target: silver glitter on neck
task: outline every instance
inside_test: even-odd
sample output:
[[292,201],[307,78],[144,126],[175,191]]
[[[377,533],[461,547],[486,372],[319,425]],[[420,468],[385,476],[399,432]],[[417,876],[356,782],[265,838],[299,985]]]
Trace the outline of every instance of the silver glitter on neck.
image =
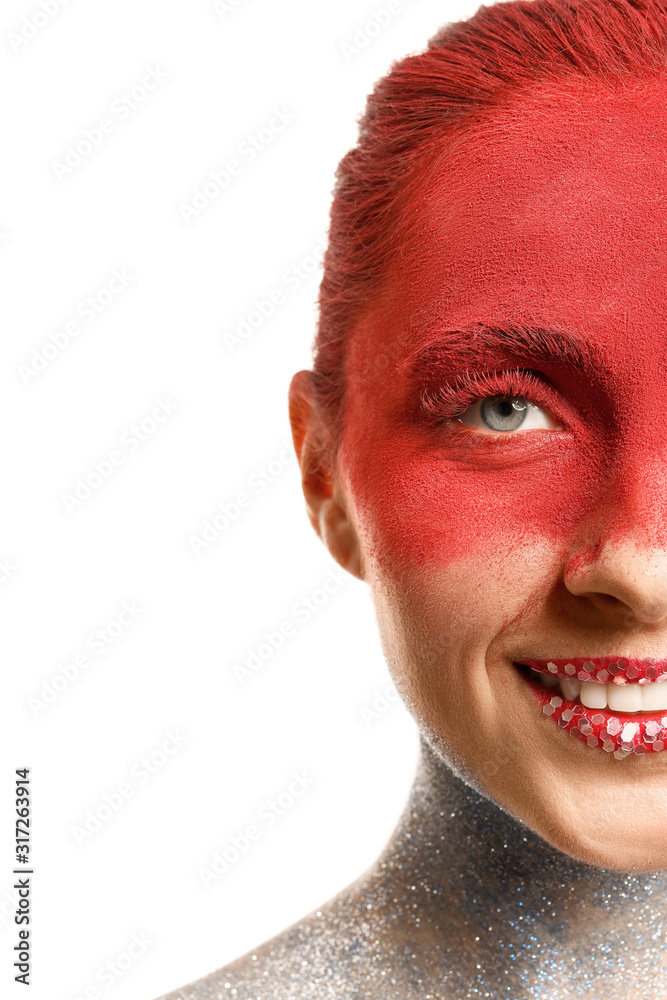
[[598,1000],[663,1000],[667,995],[667,950],[664,943],[665,873],[618,873],[583,865],[558,851],[450,771],[423,740],[420,765],[404,814],[383,854],[368,872],[326,905],[237,961],[159,1000],[350,1000],[361,997],[382,1000],[476,1000],[494,998],[555,1000],[584,996]]

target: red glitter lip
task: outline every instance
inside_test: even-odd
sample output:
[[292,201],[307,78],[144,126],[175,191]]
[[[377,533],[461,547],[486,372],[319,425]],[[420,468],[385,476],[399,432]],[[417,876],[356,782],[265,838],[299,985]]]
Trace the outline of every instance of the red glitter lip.
[[650,658],[638,659],[614,656],[591,658],[578,657],[570,658],[554,658],[549,660],[523,659],[519,663],[530,667],[538,672],[551,674],[556,677],[576,679],[583,681],[624,684],[629,682],[644,683],[655,682],[667,674],[667,659],[661,660]]
[[[531,691],[545,714],[573,738],[593,748],[612,753],[615,759],[621,760],[631,755],[641,756],[650,753],[660,752],[667,748],[667,711],[648,713],[632,713],[612,712],[607,709],[592,709],[565,698],[558,687],[545,688],[539,681],[526,678]],[[544,660],[521,660],[519,665],[528,667],[551,676],[609,683],[650,683],[667,673],[667,662],[649,659],[641,660],[613,657],[585,659],[579,658]],[[564,671],[567,665],[574,666],[578,672]],[[549,664],[556,667],[556,671],[548,668]]]

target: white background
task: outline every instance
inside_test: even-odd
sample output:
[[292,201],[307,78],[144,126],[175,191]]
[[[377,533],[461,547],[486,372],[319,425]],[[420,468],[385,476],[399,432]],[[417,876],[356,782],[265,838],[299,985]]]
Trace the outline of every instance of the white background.
[[[307,523],[289,432],[286,397],[290,376],[310,363],[319,270],[313,259],[326,228],[335,166],[356,138],[356,123],[372,85],[396,58],[420,49],[442,24],[471,14],[478,4],[440,0],[395,1],[386,25],[363,29],[389,3],[362,4],[349,0],[236,0],[232,11],[206,0],[71,0],[46,18],[38,2],[6,0],[2,3],[0,265],[2,334],[0,468],[0,614],[4,663],[0,853],[0,990],[3,996],[28,996],[14,981],[13,769],[33,769],[32,1000],[73,1000],[80,997],[150,1000],[239,956],[322,904],[361,874],[383,848],[404,805],[416,762],[416,729],[401,705],[381,700],[389,684],[366,587],[349,577],[323,600],[321,586],[334,565]],[[251,823],[261,832],[250,848],[205,889],[200,874]],[[292,622],[293,634],[245,680],[233,671],[281,625]],[[192,541],[242,491],[249,504],[195,554]],[[223,191],[210,186],[197,215],[182,208],[232,158],[242,166]],[[297,772],[311,785],[270,824],[266,818]],[[241,345],[224,341],[253,312],[254,327]],[[181,733],[182,746],[168,755],[159,750],[171,731]],[[133,935],[149,942],[139,958],[125,960]],[[130,625],[115,626],[124,602],[138,609]],[[113,451],[118,461],[106,478],[91,476]],[[110,123],[91,148],[81,141],[106,118]],[[159,399],[173,411],[159,424],[151,420]],[[266,132],[277,111],[290,120],[280,132]],[[280,300],[269,317],[255,312],[272,294]],[[260,134],[264,145],[251,161],[245,143]],[[98,628],[108,641],[100,654],[88,642]],[[100,969],[119,960],[123,977]],[[63,671],[85,653],[88,666]],[[135,90],[150,71],[152,91]],[[88,296],[99,310],[89,322]]]

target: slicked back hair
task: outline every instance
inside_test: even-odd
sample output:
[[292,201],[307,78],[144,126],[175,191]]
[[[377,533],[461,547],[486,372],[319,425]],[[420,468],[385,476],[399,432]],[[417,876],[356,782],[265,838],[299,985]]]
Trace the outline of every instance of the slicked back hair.
[[446,150],[449,137],[494,107],[511,105],[513,99],[540,82],[557,84],[573,77],[600,82],[612,90],[657,78],[667,70],[667,0],[513,0],[479,8],[471,18],[446,25],[429,43],[426,51],[396,62],[370,95],[360,126],[358,142],[339,163],[330,216],[329,238],[319,296],[319,322],[314,348],[314,378],[317,402],[332,445],[340,439],[345,395],[344,364],[349,331],[380,282],[396,244],[399,213],[409,196],[411,184],[425,158],[437,148]]

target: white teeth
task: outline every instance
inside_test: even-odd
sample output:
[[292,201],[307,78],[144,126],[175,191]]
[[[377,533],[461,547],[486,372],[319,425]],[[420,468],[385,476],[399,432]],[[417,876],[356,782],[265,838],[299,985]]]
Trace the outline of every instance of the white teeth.
[[579,696],[581,688],[581,681],[570,678],[560,678],[560,687],[563,694],[567,700],[574,701]]
[[622,712],[638,712],[642,710],[642,694],[640,685],[636,684],[617,685],[609,682],[606,686],[606,694],[608,707],[613,711]]
[[594,709],[602,709],[607,707],[607,695],[606,686],[600,683],[583,681],[581,685],[580,698],[581,703],[586,707]]
[[[603,709],[608,707],[612,711],[626,713],[655,712],[667,710],[667,682],[640,685],[635,683],[621,685],[612,683],[584,682],[569,677],[565,678],[561,677],[558,681],[563,697],[569,701],[575,701],[578,697],[584,706],[593,709]],[[550,674],[536,674],[545,686],[551,688],[555,679]]]
[[642,696],[642,710],[645,712],[659,711],[667,709],[667,683],[663,682],[661,683],[651,683],[641,686]]

